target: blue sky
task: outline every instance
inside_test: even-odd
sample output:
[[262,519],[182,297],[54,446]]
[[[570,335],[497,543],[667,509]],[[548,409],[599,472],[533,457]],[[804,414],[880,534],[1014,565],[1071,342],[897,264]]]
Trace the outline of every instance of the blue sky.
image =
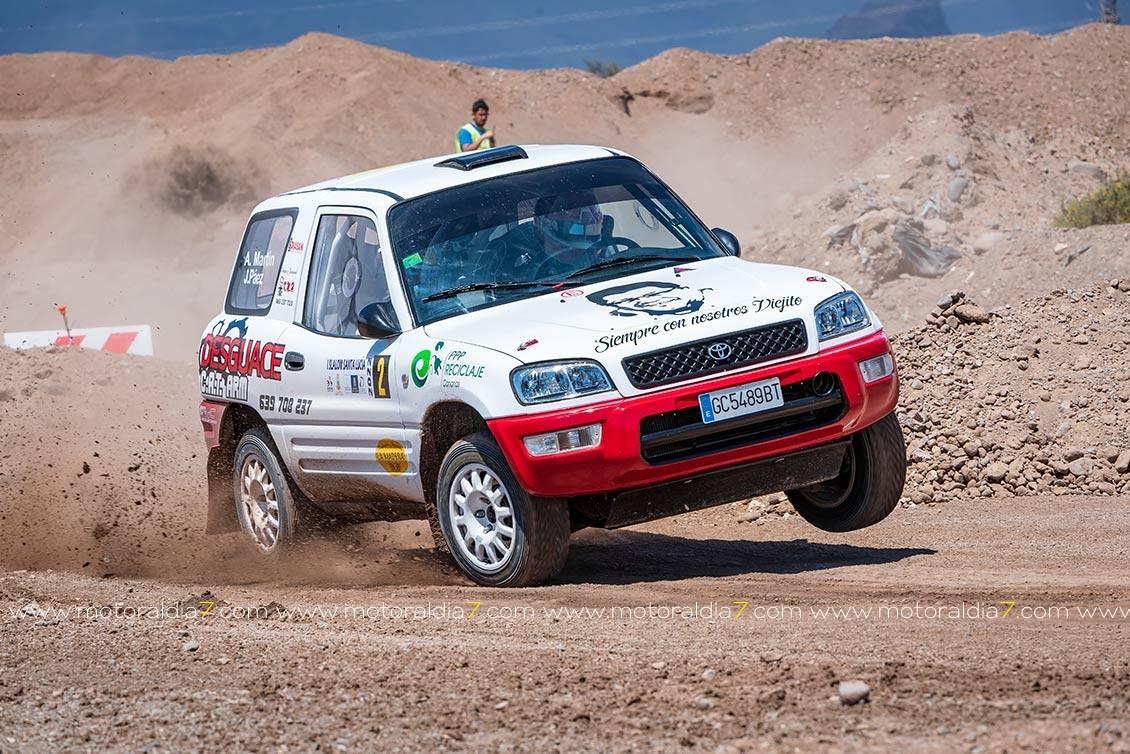
[[[220,53],[283,44],[308,31],[327,32],[429,58],[513,68],[581,66],[584,59],[612,60],[628,66],[672,47],[689,47],[716,53],[745,53],[779,36],[823,37],[840,16],[860,11],[865,0],[809,0],[802,2],[759,0],[576,0],[567,4],[537,0],[498,0],[454,3],[447,0],[211,0],[190,2],[167,0],[0,0],[0,53],[52,51],[92,52],[112,56],[139,54],[167,58],[190,54]],[[884,0],[897,5],[940,5],[953,32],[993,34],[1022,29],[1048,34],[1098,18],[1097,0]]]

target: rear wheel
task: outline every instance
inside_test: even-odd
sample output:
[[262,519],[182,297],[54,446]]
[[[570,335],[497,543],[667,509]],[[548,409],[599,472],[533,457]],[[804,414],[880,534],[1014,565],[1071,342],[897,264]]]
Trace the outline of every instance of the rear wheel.
[[894,411],[878,422],[853,435],[839,475],[833,479],[786,493],[797,512],[809,522],[825,531],[844,532],[865,528],[881,521],[897,506],[905,484],[906,464],[905,442],[896,416]]
[[542,583],[558,573],[566,561],[570,528],[568,504],[564,500],[531,497],[522,489],[496,442],[488,433],[481,432],[466,437],[453,445],[440,465],[435,512],[444,542],[462,571],[477,583],[490,586],[527,586]]
[[296,497],[274,449],[269,433],[264,428],[254,427],[245,431],[236,448],[234,468],[234,498],[241,531],[260,553],[267,556],[274,556],[293,547],[295,542],[296,510]]

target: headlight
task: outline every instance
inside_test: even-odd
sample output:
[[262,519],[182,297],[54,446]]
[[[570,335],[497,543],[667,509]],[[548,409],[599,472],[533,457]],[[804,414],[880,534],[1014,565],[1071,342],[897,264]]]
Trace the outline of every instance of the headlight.
[[867,311],[858,295],[852,292],[845,292],[828,299],[815,307],[814,314],[819,340],[825,340],[841,336],[867,327],[871,324]]
[[604,368],[595,362],[587,361],[551,362],[517,368],[511,374],[512,386],[518,401],[525,405],[549,402],[612,390],[612,384]]

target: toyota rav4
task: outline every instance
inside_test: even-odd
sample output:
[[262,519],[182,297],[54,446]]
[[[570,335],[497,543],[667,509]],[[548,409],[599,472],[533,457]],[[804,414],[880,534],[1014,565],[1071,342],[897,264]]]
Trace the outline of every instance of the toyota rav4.
[[209,532],[240,531],[268,557],[290,548],[315,521],[428,518],[435,541],[469,578],[484,585],[517,586],[543,582],[564,567],[571,532],[586,527],[619,527],[782,490],[800,515],[821,529],[842,533],[877,523],[896,507],[905,481],[905,445],[894,412],[899,388],[892,354],[876,314],[842,281],[814,271],[741,260],[737,238],[720,228],[709,229],[654,173],[623,152],[590,146],[499,147],[376,170],[282,194],[260,204],[249,219],[232,273],[223,311],[207,325],[199,349],[200,414],[209,450]]

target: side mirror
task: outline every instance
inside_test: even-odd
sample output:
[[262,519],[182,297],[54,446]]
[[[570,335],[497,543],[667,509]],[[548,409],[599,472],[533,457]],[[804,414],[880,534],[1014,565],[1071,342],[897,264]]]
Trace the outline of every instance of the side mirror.
[[723,247],[729,254],[736,257],[740,257],[741,253],[741,249],[740,242],[734,234],[720,227],[716,227],[711,230]]
[[400,333],[400,328],[390,302],[375,302],[364,307],[358,312],[357,327],[359,334],[364,337],[376,339],[384,339]]

